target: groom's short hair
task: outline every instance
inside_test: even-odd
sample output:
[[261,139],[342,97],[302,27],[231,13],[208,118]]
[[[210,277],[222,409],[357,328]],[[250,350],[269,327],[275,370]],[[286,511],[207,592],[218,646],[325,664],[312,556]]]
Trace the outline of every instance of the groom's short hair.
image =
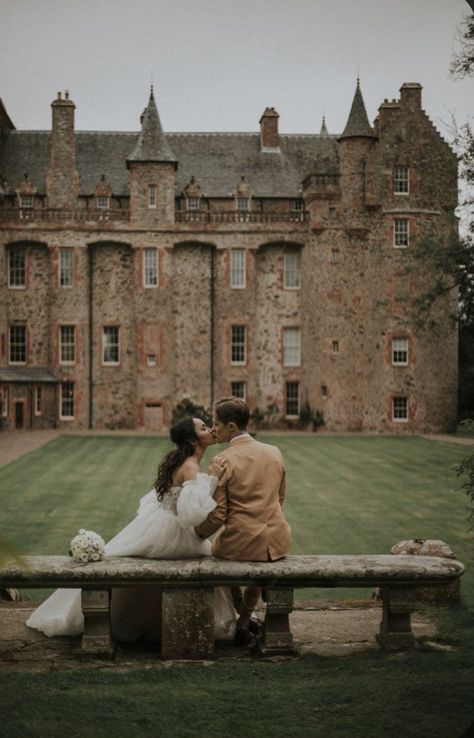
[[241,431],[242,430],[247,428],[250,417],[250,411],[248,406],[242,399],[231,397],[218,400],[214,406],[215,413],[221,422],[227,424],[233,421]]

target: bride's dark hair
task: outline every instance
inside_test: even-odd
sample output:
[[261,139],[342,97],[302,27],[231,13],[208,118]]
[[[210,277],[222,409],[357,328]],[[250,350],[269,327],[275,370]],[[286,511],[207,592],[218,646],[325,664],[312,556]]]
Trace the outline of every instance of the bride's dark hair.
[[174,423],[170,429],[170,438],[172,442],[176,444],[177,448],[169,452],[161,462],[158,468],[157,475],[154,485],[158,499],[162,500],[165,494],[171,489],[174,472],[181,466],[185,460],[194,454],[195,450],[193,443],[198,441],[193,417],[188,416]]

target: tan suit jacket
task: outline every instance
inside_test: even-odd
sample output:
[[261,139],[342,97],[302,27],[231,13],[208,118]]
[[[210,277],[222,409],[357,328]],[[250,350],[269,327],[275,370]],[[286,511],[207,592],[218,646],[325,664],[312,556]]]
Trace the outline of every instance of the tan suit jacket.
[[258,442],[249,436],[235,438],[218,456],[227,460],[227,466],[214,495],[218,507],[194,530],[205,539],[224,525],[223,529],[213,542],[212,554],[223,559],[266,561],[281,558],[289,551],[291,540],[291,529],[284,517],[282,507],[285,494],[285,468],[280,450],[274,446]]

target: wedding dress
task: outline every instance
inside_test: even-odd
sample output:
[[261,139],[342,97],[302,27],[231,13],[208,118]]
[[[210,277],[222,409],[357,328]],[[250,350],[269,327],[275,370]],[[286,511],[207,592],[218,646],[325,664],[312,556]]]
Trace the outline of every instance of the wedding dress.
[[[199,539],[192,528],[203,521],[216,506],[212,496],[217,485],[218,478],[199,472],[196,479],[187,481],[179,486],[172,487],[160,503],[154,489],[142,498],[135,518],[105,545],[106,556],[136,556],[160,559],[182,559],[211,555],[211,545],[209,541]],[[26,622],[27,626],[42,631],[48,636],[78,635],[84,631],[84,621],[81,604],[81,589],[58,589],[36,609]],[[229,589],[215,587],[215,600],[214,615],[216,640],[228,640],[234,638],[236,617]]]

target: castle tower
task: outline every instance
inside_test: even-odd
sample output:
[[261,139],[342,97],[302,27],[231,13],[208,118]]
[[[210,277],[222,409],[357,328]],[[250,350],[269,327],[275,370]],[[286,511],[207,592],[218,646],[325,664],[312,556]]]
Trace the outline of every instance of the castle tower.
[[61,91],[51,105],[52,111],[51,158],[46,180],[48,206],[52,208],[72,208],[77,206],[77,200],[79,193],[79,174],[76,168],[75,153],[74,113],[75,107],[73,101],[69,99],[69,94],[67,90],[62,98]]
[[343,210],[347,213],[364,210],[366,203],[366,165],[376,138],[373,130],[369,122],[360,86],[359,79],[357,79],[357,85],[351,109],[343,134],[338,138],[340,158],[340,184]]
[[140,225],[150,226],[174,223],[175,203],[175,176],[177,165],[177,161],[165,137],[161,124],[155,101],[152,87],[148,104],[141,118],[142,129],[135,147],[127,160],[127,166],[130,172],[130,214],[131,222],[140,222]]

